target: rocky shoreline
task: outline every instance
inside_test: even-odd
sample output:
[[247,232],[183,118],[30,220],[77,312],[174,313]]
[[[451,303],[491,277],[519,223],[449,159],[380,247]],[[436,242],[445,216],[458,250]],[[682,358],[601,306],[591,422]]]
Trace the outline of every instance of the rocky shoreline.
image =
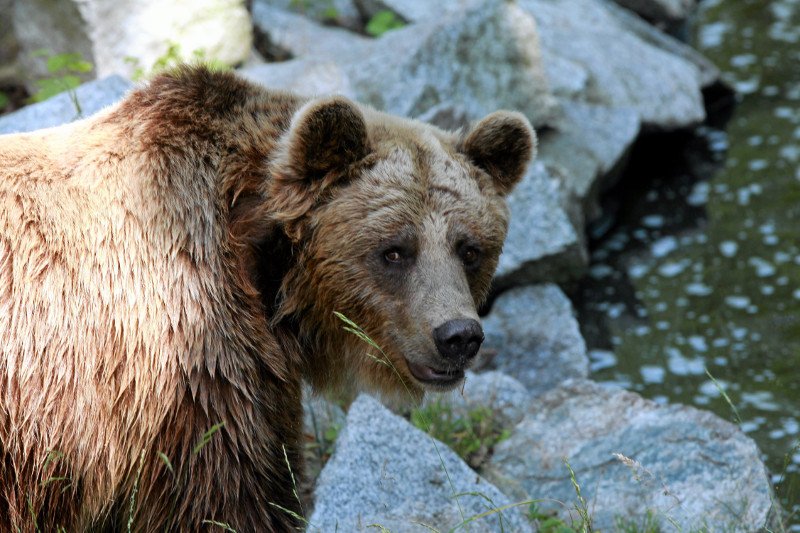
[[[313,512],[308,508],[309,531],[361,531],[377,525],[392,531],[449,530],[488,512],[468,525],[477,531],[534,531],[537,525],[526,517],[528,506],[514,503],[537,500],[536,508],[567,521],[576,513],[575,479],[590,509],[595,530],[614,531],[621,517],[641,524],[650,519],[665,531],[755,531],[774,524],[780,512],[757,447],[740,429],[707,412],[676,405],[660,406],[633,393],[589,381],[589,360],[571,304],[557,284],[580,279],[588,265],[585,225],[601,216],[599,197],[615,183],[632,145],[642,132],[696,128],[705,118],[703,91],[719,81],[719,71],[698,53],[657,28],[673,28],[691,14],[692,0],[451,0],[439,3],[409,0],[335,0],[341,28],[322,24],[321,2],[307,2],[301,15],[292,1],[254,0],[250,9],[256,37],[285,54],[289,60],[270,63],[250,58],[240,74],[263,85],[310,94],[338,92],[396,114],[420,118],[446,128],[458,128],[500,107],[522,110],[540,132],[539,156],[509,200],[513,220],[495,280],[498,295],[484,321],[486,340],[479,372],[469,375],[464,390],[438,399],[466,412],[477,407],[489,408],[507,433],[476,472],[452,451],[366,395],[355,400],[347,413],[322,425],[338,429],[335,450],[317,479]],[[0,118],[0,134],[57,125],[77,118],[72,100],[66,93]],[[81,85],[75,92],[85,116],[121,98],[133,84],[114,75]],[[407,25],[373,40],[352,30],[357,21],[388,9]],[[322,428],[307,421],[307,433],[320,439]]]

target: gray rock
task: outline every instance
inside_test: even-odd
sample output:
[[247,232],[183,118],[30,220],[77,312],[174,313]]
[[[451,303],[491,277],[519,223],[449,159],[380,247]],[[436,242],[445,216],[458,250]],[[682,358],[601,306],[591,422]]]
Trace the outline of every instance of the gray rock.
[[693,126],[703,120],[705,114],[701,92],[702,76],[695,64],[651,44],[629,30],[608,8],[610,4],[597,0],[519,0],[519,5],[537,19],[543,56],[559,56],[583,67],[589,73],[590,78],[584,98],[590,102],[615,107],[636,109],[644,125],[665,129]]
[[[671,129],[698,124],[705,115],[700,89],[719,79],[719,71],[703,56],[608,0],[518,0],[517,4],[534,17],[538,25],[542,58],[547,79],[553,93],[562,97],[577,98],[606,106],[636,109],[645,125],[663,129]],[[368,14],[384,9],[390,9],[406,20],[426,24],[480,6],[481,0],[449,0],[442,2],[431,2],[420,0],[359,0],[360,7]],[[644,3],[684,4],[686,0],[621,0]]]
[[349,78],[339,65],[331,61],[308,59],[296,59],[284,62],[262,64],[244,68],[238,71],[242,76],[252,81],[274,89],[288,90],[306,96],[321,96],[331,94],[339,94],[355,99],[355,94],[350,84]]
[[[417,117],[424,116],[437,124],[447,126],[481,118],[490,112],[502,108],[521,110],[536,125],[546,124],[555,112],[556,104],[549,91],[537,45],[536,25],[533,18],[520,10],[515,4],[497,0],[489,0],[471,11],[454,14],[386,33],[381,39],[366,39],[340,29],[325,28],[305,18],[259,1],[253,4],[253,22],[269,36],[271,42],[297,56],[338,65],[342,70],[335,75],[338,88],[351,88],[357,99],[394,114]],[[293,88],[305,85],[329,86],[330,68],[322,73],[322,81],[314,82],[315,72],[304,72],[302,67],[310,63],[299,63],[300,67],[287,67],[279,71],[274,67],[259,67],[270,76],[279,78],[283,87]]]
[[488,0],[475,8],[453,16],[444,16],[387,33],[371,47],[360,50],[365,54],[360,60],[348,65],[352,82],[360,100],[394,114],[416,117],[443,103],[459,106],[473,120],[501,108],[514,109],[523,112],[535,126],[547,123],[555,112],[555,103],[548,88],[538,46],[537,28],[534,19],[515,4],[500,0]]
[[361,14],[354,0],[254,0],[253,9],[257,3],[264,3],[288,11],[293,11],[313,19],[319,22],[328,24],[332,23],[353,30],[359,30],[362,26]]
[[483,349],[497,351],[490,365],[520,381],[534,397],[540,395],[568,379],[587,377],[589,362],[584,341],[573,313],[571,302],[555,284],[521,287],[502,294],[493,304],[491,313],[483,319],[485,338]]
[[500,289],[545,281],[561,281],[578,278],[584,272],[588,262],[588,256],[582,241],[582,233],[577,232],[564,207],[566,200],[558,182],[548,171],[542,163],[537,161],[532,164],[523,178],[507,198],[511,216],[507,238],[496,270],[495,285]]
[[[442,443],[438,443],[403,419],[393,414],[371,397],[362,394],[351,406],[344,429],[340,435],[335,451],[319,478],[316,493],[315,509],[309,521],[308,532],[350,531],[372,531],[378,524],[396,533],[430,531],[429,526],[446,531],[468,519],[510,503],[502,493],[479,476]],[[474,531],[499,531],[501,518],[506,531],[524,532],[532,530],[519,508],[511,508],[476,520],[470,524]],[[481,494],[457,496],[464,493]]]
[[561,167],[564,186],[579,203],[586,220],[590,222],[600,216],[599,196],[612,185],[618,174],[611,171],[620,166],[639,133],[639,117],[635,110],[628,108],[613,108],[567,101],[562,101],[562,115],[554,130],[546,132],[539,139],[539,158],[549,167]]
[[271,44],[289,52],[295,57],[306,57],[316,60],[331,60],[341,64],[351,61],[361,48],[372,44],[372,40],[343,29],[323,26],[304,16],[276,7],[270,0],[254,0],[252,7],[252,20],[257,29],[268,37]]
[[425,403],[438,402],[443,402],[451,405],[455,412],[464,413],[475,409],[484,407],[491,410],[494,418],[502,428],[511,428],[522,420],[530,395],[525,386],[516,379],[506,374],[496,371],[490,371],[478,373],[468,371],[464,385],[461,389],[445,393],[428,393],[425,397]]
[[108,106],[120,100],[132,87],[130,82],[119,76],[111,76],[106,78],[83,84],[76,89],[75,93],[82,112],[80,116],[71,97],[67,92],[61,93],[43,102],[27,106],[15,112],[0,118],[0,134],[32,131],[38,129],[55,126],[75,120],[82,117],[87,117]]
[[649,510],[663,530],[675,528],[682,531],[752,531],[771,525],[772,492],[767,473],[754,442],[735,426],[707,412],[679,405],[660,406],[633,393],[605,387],[589,381],[575,381],[540,397],[530,404],[528,413],[510,438],[497,446],[490,465],[501,475],[496,479],[514,479],[533,498],[544,498],[539,508],[554,510],[564,519],[578,498],[562,458],[567,458],[589,509],[595,530],[614,530],[615,519],[621,517],[641,522]]
[[696,7],[696,0],[613,0],[618,4],[638,14],[647,19],[657,23],[665,23],[670,24],[678,22],[685,21]]

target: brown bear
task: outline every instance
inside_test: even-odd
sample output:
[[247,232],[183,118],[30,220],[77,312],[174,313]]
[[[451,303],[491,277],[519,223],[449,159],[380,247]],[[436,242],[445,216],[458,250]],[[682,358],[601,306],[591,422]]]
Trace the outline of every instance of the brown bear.
[[[492,113],[468,132],[450,133],[419,122],[392,117],[338,96],[311,100],[249,84],[233,75],[187,66],[160,77],[95,116],[58,128],[0,137],[0,530],[186,530],[220,526],[245,531],[289,531],[298,527],[300,508],[293,487],[300,468],[301,382],[304,377],[319,391],[342,390],[357,386],[399,396],[457,386],[483,338],[475,309],[486,295],[507,228],[506,195],[523,174],[535,148],[533,129],[519,113]],[[350,333],[342,316],[359,325],[380,349]]]

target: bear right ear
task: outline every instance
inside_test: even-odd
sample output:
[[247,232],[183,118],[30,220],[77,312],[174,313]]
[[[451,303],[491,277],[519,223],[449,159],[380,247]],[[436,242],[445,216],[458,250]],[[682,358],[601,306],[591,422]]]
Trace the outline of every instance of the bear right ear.
[[472,162],[490,175],[498,192],[502,195],[507,195],[522,177],[536,152],[536,135],[528,120],[520,112],[498,111],[489,115],[476,124],[463,140],[459,148]]
[[303,228],[302,220],[319,200],[326,189],[346,176],[351,165],[365,158],[370,152],[366,123],[362,112],[354,103],[343,97],[335,96],[311,101],[299,109],[295,114],[288,130],[280,140],[273,159],[270,163],[270,173],[272,177],[269,193],[274,218],[284,223],[287,234],[295,240],[299,239]]

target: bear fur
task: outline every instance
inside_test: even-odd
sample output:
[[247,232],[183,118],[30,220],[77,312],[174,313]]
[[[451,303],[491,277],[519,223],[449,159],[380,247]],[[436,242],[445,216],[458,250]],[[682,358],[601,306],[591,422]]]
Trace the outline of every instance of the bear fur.
[[[0,530],[186,530],[223,523],[239,531],[288,531],[298,528],[301,510],[293,489],[301,468],[301,381],[306,378],[319,391],[344,391],[356,386],[398,397],[419,397],[423,390],[451,388],[460,382],[469,357],[444,360],[431,341],[431,330],[450,318],[477,318],[476,309],[486,296],[508,224],[504,197],[523,174],[536,146],[533,131],[521,114],[493,113],[468,132],[449,133],[419,122],[392,117],[338,97],[310,100],[252,85],[231,74],[186,67],[161,76],[95,116],[58,128],[0,137]],[[351,320],[375,341],[380,350],[358,338],[334,311]]]

